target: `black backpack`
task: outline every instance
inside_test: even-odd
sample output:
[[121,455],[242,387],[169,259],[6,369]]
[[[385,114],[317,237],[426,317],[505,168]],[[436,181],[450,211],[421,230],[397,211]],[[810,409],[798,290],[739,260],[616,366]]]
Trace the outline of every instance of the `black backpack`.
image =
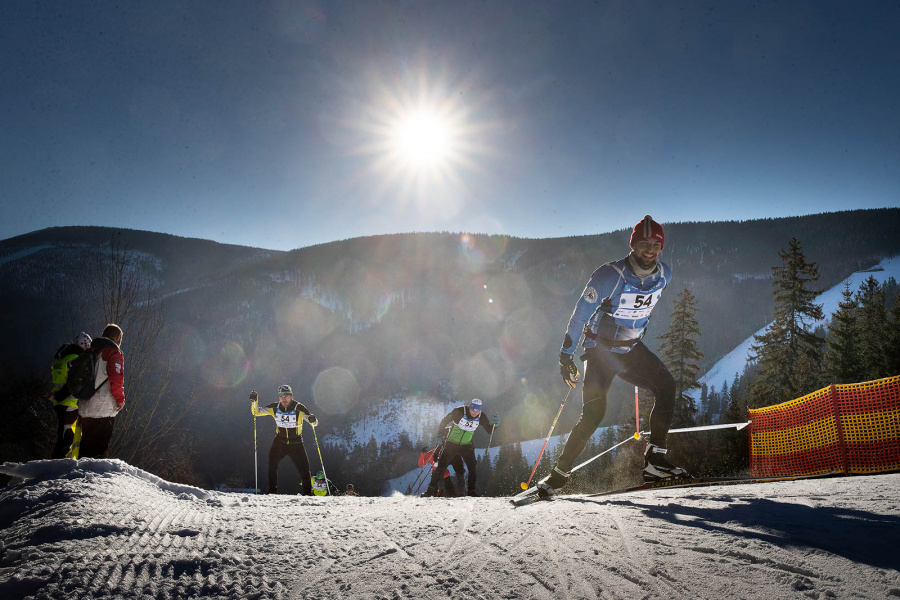
[[53,386],[53,397],[56,402],[61,402],[69,397],[68,388],[66,385],[68,378],[69,364],[76,358],[85,351],[75,344],[63,344],[54,356],[54,361],[51,365],[51,378]]
[[80,400],[85,400],[91,398],[98,388],[104,384],[108,379],[95,388],[94,384],[96,380],[97,370],[99,363],[98,351],[92,349],[82,353],[69,363],[68,377],[66,385],[69,395]]

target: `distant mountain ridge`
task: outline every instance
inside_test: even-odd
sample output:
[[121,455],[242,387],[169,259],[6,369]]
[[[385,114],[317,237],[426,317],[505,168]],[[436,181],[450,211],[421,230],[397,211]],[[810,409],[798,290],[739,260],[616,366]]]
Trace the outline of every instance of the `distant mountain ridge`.
[[[187,360],[179,364],[171,401],[192,393],[217,399],[216,419],[199,418],[193,426],[204,457],[223,457],[239,450],[227,447],[231,432],[246,429],[246,392],[255,387],[268,396],[277,384],[289,382],[313,411],[323,416],[323,434],[365,430],[354,424],[367,410],[393,398],[418,398],[442,408],[476,396],[484,399],[489,411],[507,415],[496,443],[538,437],[558,407],[560,387],[556,357],[572,307],[594,268],[627,254],[629,231],[566,238],[526,239],[495,235],[426,233],[373,236],[278,252],[154,233],[94,227],[63,227],[47,229],[0,241],[0,324],[19,344],[0,348],[0,361],[13,370],[46,369],[49,357],[60,343],[78,332],[66,330],[72,299],[85,292],[85,261],[118,235],[136,255],[139,268],[154,277],[172,338],[186,349]],[[679,290],[689,286],[697,297],[704,370],[772,319],[771,268],[780,264],[778,252],[797,236],[808,259],[819,264],[821,290],[900,251],[900,209],[880,209],[729,223],[664,223],[666,241],[662,259],[673,267],[673,282],[655,311],[645,342],[654,350],[668,327],[672,302]],[[617,420],[616,403],[628,390],[613,388],[607,422]],[[581,402],[573,402],[559,425],[563,431],[576,418]],[[91,322],[83,327],[93,333],[104,324]],[[404,428],[403,414],[396,415],[397,430]]]

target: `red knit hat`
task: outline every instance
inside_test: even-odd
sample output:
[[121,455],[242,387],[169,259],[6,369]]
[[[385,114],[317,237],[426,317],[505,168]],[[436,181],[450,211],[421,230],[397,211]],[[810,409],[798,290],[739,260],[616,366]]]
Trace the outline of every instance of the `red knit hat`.
[[652,219],[651,215],[645,215],[642,220],[635,225],[632,232],[630,240],[630,247],[634,247],[635,243],[644,239],[656,239],[660,241],[661,249],[664,245],[664,234],[662,226]]

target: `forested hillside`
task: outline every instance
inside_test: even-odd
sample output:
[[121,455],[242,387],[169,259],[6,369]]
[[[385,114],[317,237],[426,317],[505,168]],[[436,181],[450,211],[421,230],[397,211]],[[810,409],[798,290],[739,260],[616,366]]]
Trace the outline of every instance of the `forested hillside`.
[[[0,323],[17,343],[0,349],[0,368],[27,391],[7,394],[36,395],[48,379],[47,366],[55,349],[81,330],[98,333],[106,321],[98,307],[97,280],[107,277],[110,242],[125,260],[120,275],[146,295],[134,300],[127,319],[136,319],[151,309],[162,324],[152,348],[138,345],[137,327],[124,322],[127,377],[141,367],[140,385],[128,392],[133,428],[177,413],[179,418],[144,452],[131,452],[137,461],[177,449],[178,461],[154,457],[159,464],[179,464],[179,477],[210,485],[223,482],[248,484],[252,473],[253,431],[246,394],[255,387],[271,403],[276,385],[288,382],[321,421],[318,434],[328,461],[343,461],[349,447],[371,445],[372,440],[350,438],[359,420],[377,418],[400,405],[391,399],[419,400],[431,415],[475,396],[484,399],[487,413],[501,413],[504,423],[494,444],[538,437],[544,433],[564,391],[558,379],[557,352],[573,305],[594,268],[628,253],[628,232],[539,240],[452,233],[400,234],[345,240],[284,253],[145,232],[81,227],[49,229],[0,242]],[[851,273],[900,252],[900,208],[730,223],[664,223],[667,237],[662,259],[672,265],[675,279],[655,312],[645,341],[654,350],[666,329],[675,296],[687,286],[696,295],[704,369],[772,319],[773,311],[771,269],[792,237],[801,240],[807,257],[818,264],[823,289]],[[392,416],[393,433],[427,430],[406,404]],[[616,407],[630,397],[626,386],[613,387],[607,421],[618,418]],[[559,431],[568,431],[579,411],[577,400],[564,412]],[[403,442],[404,461],[414,459],[415,448],[431,439],[408,439]],[[18,459],[25,446],[3,443],[1,460]],[[38,422],[47,415],[34,407],[21,413],[22,423]],[[263,452],[271,437],[271,424],[260,421]],[[380,468],[409,468],[385,457]]]

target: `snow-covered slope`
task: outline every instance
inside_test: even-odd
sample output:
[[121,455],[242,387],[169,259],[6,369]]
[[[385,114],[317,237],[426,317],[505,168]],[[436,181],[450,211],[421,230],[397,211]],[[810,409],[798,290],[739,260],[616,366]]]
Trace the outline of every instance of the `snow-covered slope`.
[[[408,397],[397,396],[392,398],[374,402],[363,410],[361,415],[343,431],[338,434],[329,434],[322,437],[323,442],[336,445],[349,450],[356,446],[365,446],[373,436],[379,443],[397,443],[401,434],[406,433],[413,444],[423,440],[431,441],[441,419],[451,410],[463,402],[449,402],[435,398],[414,396]],[[398,419],[396,415],[404,415],[403,419]]]
[[900,526],[900,474],[682,490],[660,490],[601,498],[572,496],[515,509],[504,498],[421,499],[398,496],[388,498],[264,496],[210,492],[167,483],[118,461],[82,459],[2,465],[0,471],[30,480],[12,484],[0,494],[0,598],[80,599],[119,598],[315,599],[560,598],[737,598],[769,600],[787,598],[887,598],[900,596],[900,560],[896,551]]
[[[815,328],[819,325],[824,325],[830,322],[832,314],[838,310],[838,305],[842,298],[845,283],[849,283],[851,291],[856,292],[862,282],[871,276],[882,284],[892,277],[900,282],[900,255],[885,260],[869,270],[854,273],[837,285],[817,296],[816,303],[822,304],[823,313],[825,318],[819,322],[810,323],[811,328]],[[720,391],[726,381],[730,387],[736,374],[742,374],[750,356],[750,349],[754,342],[753,335],[745,340],[721,359],[698,381]],[[693,390],[693,396],[696,401],[700,397],[700,390]],[[762,335],[771,324],[756,332],[756,335]]]

